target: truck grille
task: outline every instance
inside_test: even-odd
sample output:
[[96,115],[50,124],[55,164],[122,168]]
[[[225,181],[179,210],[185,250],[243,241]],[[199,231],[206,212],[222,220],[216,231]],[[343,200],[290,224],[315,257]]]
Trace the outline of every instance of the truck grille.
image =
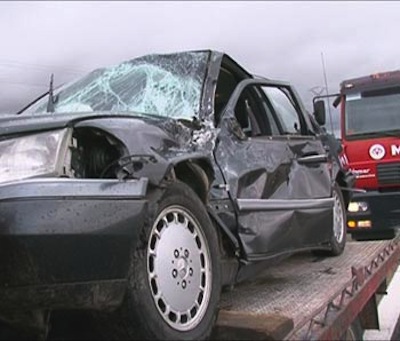
[[380,185],[400,184],[400,162],[396,162],[396,163],[383,164],[379,164],[377,165],[377,169],[378,181]]

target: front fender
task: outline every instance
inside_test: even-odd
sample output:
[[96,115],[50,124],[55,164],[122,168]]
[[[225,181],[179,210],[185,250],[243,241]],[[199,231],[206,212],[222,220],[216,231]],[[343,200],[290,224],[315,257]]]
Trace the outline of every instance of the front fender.
[[[155,125],[137,119],[121,118],[103,118],[99,119],[94,119],[78,122],[75,126],[76,129],[95,129],[103,131],[112,136],[123,145],[124,154],[121,158],[127,166],[127,171],[131,177],[138,178],[144,177],[149,179],[150,184],[157,186],[171,173],[173,167],[184,162],[194,162],[200,165],[206,173],[211,182],[213,179],[212,155],[205,149],[194,151],[189,145],[181,145],[161,128]],[[135,167],[131,166],[135,161]]]

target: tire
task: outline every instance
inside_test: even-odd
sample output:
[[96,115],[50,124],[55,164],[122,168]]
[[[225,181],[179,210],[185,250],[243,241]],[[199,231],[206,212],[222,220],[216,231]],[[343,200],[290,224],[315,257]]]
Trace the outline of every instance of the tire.
[[333,216],[333,227],[332,236],[329,242],[330,246],[330,250],[316,250],[312,253],[319,256],[337,256],[343,253],[345,247],[346,241],[346,234],[347,230],[346,225],[346,209],[343,197],[340,188],[336,182],[333,188],[334,207]]
[[166,190],[160,201],[154,205],[155,218],[143,230],[141,241],[132,256],[128,291],[124,303],[119,312],[123,325],[118,330],[125,335],[121,338],[138,339],[171,339],[176,340],[193,339],[202,340],[209,336],[215,321],[221,288],[218,240],[216,231],[208,216],[204,205],[190,187],[185,184],[177,182],[170,185]]

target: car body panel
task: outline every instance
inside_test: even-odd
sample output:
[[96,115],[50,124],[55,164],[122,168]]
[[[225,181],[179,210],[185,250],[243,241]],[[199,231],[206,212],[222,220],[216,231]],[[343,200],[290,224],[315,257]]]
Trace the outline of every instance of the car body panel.
[[0,275],[2,285],[8,287],[17,286],[90,281],[125,277],[128,269],[128,260],[132,241],[137,240],[147,211],[147,201],[145,197],[148,179],[120,181],[108,179],[100,181],[95,179],[36,178],[0,185],[0,246],[3,263]]
[[[229,186],[230,193],[238,208],[238,233],[243,246],[246,259],[251,260],[262,259],[277,253],[291,252],[309,246],[327,243],[331,236],[332,227],[326,221],[333,221],[330,176],[325,158],[321,158],[321,162],[305,162],[308,156],[310,161],[317,156],[326,156],[321,143],[312,136],[257,136],[241,139],[233,138],[229,131],[232,127],[227,119],[232,118],[235,114],[229,106],[225,115],[225,124],[221,124],[221,131],[219,140],[216,150],[216,161],[221,169]],[[232,95],[231,101],[234,105],[242,92],[238,91]],[[264,85],[265,80],[258,83]]]

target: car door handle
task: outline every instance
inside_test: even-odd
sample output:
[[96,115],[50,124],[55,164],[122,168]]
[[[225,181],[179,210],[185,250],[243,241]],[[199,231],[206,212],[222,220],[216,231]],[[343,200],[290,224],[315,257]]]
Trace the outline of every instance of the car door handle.
[[298,163],[305,164],[306,164],[324,163],[328,161],[327,155],[325,154],[318,154],[316,155],[310,155],[302,157],[297,158]]

